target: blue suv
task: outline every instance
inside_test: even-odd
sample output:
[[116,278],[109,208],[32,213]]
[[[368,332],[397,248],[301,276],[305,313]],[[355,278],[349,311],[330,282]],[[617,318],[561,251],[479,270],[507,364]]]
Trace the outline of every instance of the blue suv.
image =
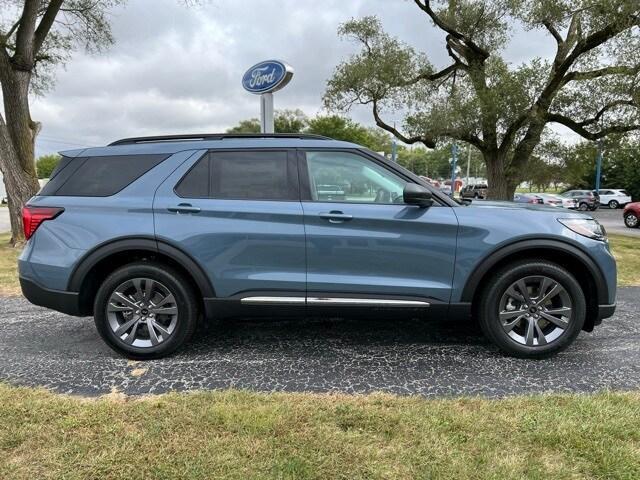
[[392,321],[400,317],[477,319],[487,337],[508,355],[542,358],[566,348],[582,330],[590,331],[615,310],[616,268],[603,227],[587,215],[534,205],[482,201],[463,207],[404,168],[360,146],[313,135],[234,135],[220,134],[153,137],[122,139],[107,146],[65,152],[50,180],[24,208],[23,217],[27,243],[18,263],[23,295],[33,303],[76,316],[93,316],[98,332],[110,347],[129,357],[139,359],[162,357],[174,351],[191,337],[199,319],[258,316],[379,315]]

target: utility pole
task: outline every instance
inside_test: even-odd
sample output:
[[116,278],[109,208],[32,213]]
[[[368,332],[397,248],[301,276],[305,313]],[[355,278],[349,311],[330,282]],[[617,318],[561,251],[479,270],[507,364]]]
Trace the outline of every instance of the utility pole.
[[470,166],[471,154],[470,144],[468,144],[468,157],[467,164],[466,177],[466,181],[465,186],[469,185]]

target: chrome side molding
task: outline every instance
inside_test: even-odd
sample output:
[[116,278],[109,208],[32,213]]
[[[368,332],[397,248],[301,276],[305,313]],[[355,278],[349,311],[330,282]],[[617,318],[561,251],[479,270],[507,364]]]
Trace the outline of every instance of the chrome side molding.
[[428,302],[413,300],[385,299],[373,298],[355,298],[333,297],[289,297],[267,296],[253,296],[251,297],[245,297],[241,299],[241,304],[268,305],[284,305],[288,304],[295,305],[301,305],[305,304],[312,305],[333,305],[356,306],[402,307],[417,307],[422,308],[431,306]]
[[267,305],[290,304],[305,304],[305,297],[288,297],[266,296],[255,296],[253,297],[245,297],[241,299],[241,304],[254,304]]
[[396,307],[428,307],[431,305],[428,302],[412,300],[382,299],[372,298],[354,298],[332,297],[307,297],[307,304],[314,305],[334,305],[357,306],[373,306]]

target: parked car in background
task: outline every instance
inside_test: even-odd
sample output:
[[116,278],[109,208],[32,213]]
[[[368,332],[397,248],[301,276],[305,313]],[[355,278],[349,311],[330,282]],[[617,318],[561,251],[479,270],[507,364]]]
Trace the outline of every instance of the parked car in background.
[[599,194],[599,199],[600,205],[606,205],[612,209],[616,209],[620,207],[623,207],[627,204],[632,202],[632,198],[625,190],[621,189],[600,189],[599,192],[593,191],[594,194]]
[[543,199],[545,205],[560,207],[571,209],[576,209],[578,204],[576,199],[564,198],[558,195],[551,194],[547,193],[535,193],[535,195]]
[[513,201],[517,203],[543,204],[544,203],[542,198],[533,194],[515,193]]
[[623,211],[623,216],[625,225],[630,228],[638,228],[640,225],[640,202],[633,202],[626,205]]
[[487,195],[487,191],[488,187],[486,184],[478,184],[474,185],[469,185],[464,187],[461,191],[461,197],[464,198],[481,199],[485,199]]
[[[197,321],[234,317],[381,316],[388,319],[405,318],[477,320],[488,338],[506,353],[521,357],[547,357],[568,347],[583,329],[589,331],[615,312],[616,267],[603,226],[587,215],[525,204],[479,201],[464,207],[401,166],[358,145],[306,134],[259,135],[202,134],[122,139],[107,146],[66,151],[49,181],[22,209],[26,243],[18,261],[22,292],[30,302],[76,316],[93,316],[98,331],[109,347],[131,358],[144,359],[164,357],[185,343],[195,333]],[[341,196],[344,184],[346,198],[328,200],[326,196]]]
[[583,211],[589,210],[594,211],[598,209],[600,205],[597,194],[592,191],[586,190],[571,190],[561,194],[561,197],[565,198],[574,199],[577,201],[578,206],[578,210]]

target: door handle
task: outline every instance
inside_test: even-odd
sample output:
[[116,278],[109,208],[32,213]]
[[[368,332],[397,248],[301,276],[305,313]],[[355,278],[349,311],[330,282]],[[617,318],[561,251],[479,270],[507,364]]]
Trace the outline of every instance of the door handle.
[[319,214],[320,218],[327,220],[331,223],[340,223],[352,220],[353,216],[344,213],[340,211],[332,211],[327,213],[325,212]]
[[186,203],[180,203],[179,205],[172,207],[168,207],[168,211],[175,213],[181,214],[192,213],[198,213],[202,210],[198,207],[194,207],[190,204]]

